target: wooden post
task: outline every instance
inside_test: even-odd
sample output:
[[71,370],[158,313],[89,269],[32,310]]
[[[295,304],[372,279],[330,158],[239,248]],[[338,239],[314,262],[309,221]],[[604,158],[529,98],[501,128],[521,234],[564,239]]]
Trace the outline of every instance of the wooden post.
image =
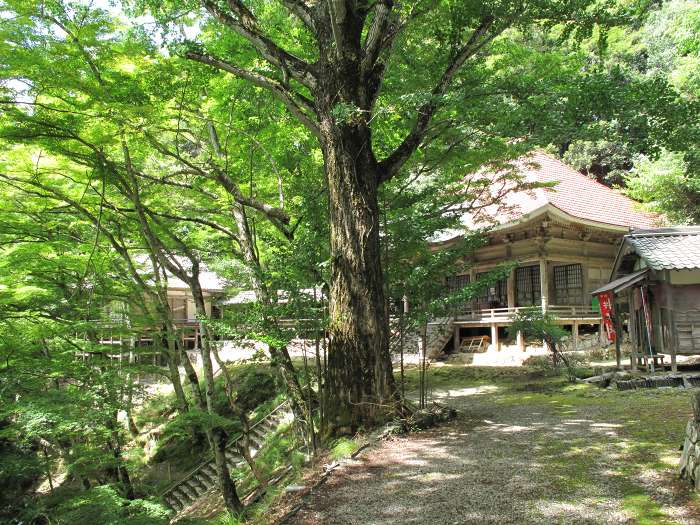
[[453,333],[453,353],[458,353],[460,349],[460,327],[458,326],[454,326]]
[[[613,297],[613,308],[615,336],[615,343],[616,365],[618,370],[622,369],[621,360],[621,344],[623,333],[621,314],[618,302]],[[603,326],[602,321],[601,323],[601,329]]]
[[573,349],[575,352],[578,348],[578,344],[579,330],[578,323],[575,319],[573,322],[572,329],[572,337]]
[[674,302],[674,288],[670,284],[667,288],[667,293],[666,306],[668,326],[667,327],[667,332],[669,335],[669,339],[667,342],[667,346],[670,351],[671,357],[671,369],[673,373],[677,372],[677,356],[678,344],[677,331],[675,327]]
[[628,292],[629,316],[629,327],[631,351],[630,357],[631,361],[631,368],[633,371],[637,369],[637,318],[636,311],[634,307],[634,300],[632,292]]
[[515,269],[512,269],[508,276],[507,281],[507,305],[509,309],[515,308]]
[[547,261],[543,258],[539,260],[540,279],[541,293],[541,300],[542,312],[546,314],[549,305],[548,288]]
[[492,347],[494,351],[498,351],[499,349],[498,327],[496,323],[491,323],[491,341]]
[[668,311],[669,325],[669,333],[674,335],[671,335],[670,347],[671,359],[671,367],[673,373],[677,372],[677,363],[676,359],[677,353],[677,340],[675,328],[675,319],[673,310],[669,309]]
[[522,352],[526,351],[525,341],[521,330],[516,333],[516,343],[518,347]]

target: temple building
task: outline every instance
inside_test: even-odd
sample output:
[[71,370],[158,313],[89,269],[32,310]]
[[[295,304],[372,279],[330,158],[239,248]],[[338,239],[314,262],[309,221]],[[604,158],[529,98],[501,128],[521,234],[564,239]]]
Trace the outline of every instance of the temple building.
[[[487,243],[476,250],[470,258],[464,261],[465,272],[452,278],[448,284],[453,289],[472,283],[507,260],[516,263],[509,276],[489,286],[482,296],[468,304],[448,319],[437,319],[429,325],[428,353],[434,355],[442,351],[450,352],[459,350],[479,336],[485,336],[489,351],[498,351],[502,346],[511,317],[519,308],[537,306],[555,315],[558,323],[571,327],[573,349],[577,347],[579,328],[589,332],[600,330],[601,317],[596,298],[592,299],[591,292],[608,282],[615,263],[618,246],[625,235],[634,230],[652,228],[658,224],[659,217],[641,210],[638,203],[616,191],[582,174],[548,154],[538,152],[517,163],[524,182],[544,184],[548,187],[507,193],[498,208],[481,210],[478,216],[467,218],[468,227],[487,227]],[[433,249],[445,249],[460,241],[460,235],[433,243]],[[506,341],[525,349],[525,343],[519,333],[515,341]]]

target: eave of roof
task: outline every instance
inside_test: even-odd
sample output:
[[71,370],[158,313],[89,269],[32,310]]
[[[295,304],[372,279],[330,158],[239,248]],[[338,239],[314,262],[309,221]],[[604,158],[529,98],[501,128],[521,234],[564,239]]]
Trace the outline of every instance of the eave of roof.
[[[579,224],[606,231],[621,233],[625,233],[630,231],[629,227],[625,226],[613,225],[580,218],[559,209],[551,203],[547,203],[542,206],[534,210],[524,214],[514,220],[486,228],[487,233],[494,232],[506,232],[509,230],[528,223],[544,215],[549,215],[555,218],[575,224]],[[465,235],[461,233],[452,237],[437,241],[429,242],[430,246],[436,248],[448,246],[464,236]]]
[[614,280],[599,288],[590,293],[592,295],[597,295],[611,291],[616,294],[632,286],[645,279],[650,269],[646,268],[624,276]]

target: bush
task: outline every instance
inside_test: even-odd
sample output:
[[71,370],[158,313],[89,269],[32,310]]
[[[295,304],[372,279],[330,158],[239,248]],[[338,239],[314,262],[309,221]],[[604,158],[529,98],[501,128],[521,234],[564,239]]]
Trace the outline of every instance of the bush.
[[553,360],[551,355],[537,355],[529,357],[523,361],[523,365],[535,372],[545,375],[552,375],[559,372],[554,365]]
[[565,371],[569,380],[573,382],[576,378],[591,375],[588,367],[589,361],[588,356],[578,353],[569,353],[565,354],[559,354],[566,361],[555,364],[553,359],[554,355],[542,355],[532,356],[523,361],[523,365],[538,373],[547,376],[559,375]]
[[[168,421],[159,440],[153,461],[159,463],[169,460],[177,460],[179,468],[187,468],[195,465],[202,453],[206,453],[208,446],[206,441],[204,425],[212,424],[211,417],[206,414],[193,410],[185,414],[180,414]],[[276,372],[270,366],[254,363],[230,367],[233,381],[237,388],[235,393],[236,401],[245,412],[250,412],[276,398],[280,390]],[[220,374],[216,379],[214,401],[216,413],[221,415],[216,424],[224,427],[231,436],[241,432],[241,424],[231,409],[227,395],[224,377]],[[161,419],[175,410],[175,397],[171,395],[157,398],[143,410],[152,416],[162,414]],[[194,401],[190,398],[190,402],[194,407]]]
[[60,503],[53,509],[44,513],[51,515],[51,523],[58,525],[166,525],[169,521],[169,511],[161,504],[154,501],[141,499],[128,500],[119,495],[118,491],[112,485],[102,485],[80,493]]
[[353,440],[345,438],[340,438],[333,442],[331,449],[331,457],[336,460],[347,457],[351,456],[360,446]]
[[608,360],[614,353],[613,348],[609,347],[594,347],[587,352],[588,357],[592,360],[603,361]]

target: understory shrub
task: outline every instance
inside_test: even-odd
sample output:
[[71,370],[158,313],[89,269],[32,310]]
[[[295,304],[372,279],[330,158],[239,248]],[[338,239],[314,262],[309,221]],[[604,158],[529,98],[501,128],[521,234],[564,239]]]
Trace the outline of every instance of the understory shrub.
[[546,376],[555,376],[566,372],[567,376],[570,381],[574,381],[580,377],[586,377],[593,374],[589,366],[590,362],[588,356],[580,353],[559,354],[565,359],[565,363],[561,362],[555,363],[553,354],[531,356],[523,361],[523,365],[527,367],[534,372]]
[[19,519],[9,523],[65,525],[164,525],[169,522],[169,510],[157,501],[141,499],[129,500],[122,497],[116,488],[110,485],[101,485],[79,493],[66,493],[63,499],[58,501],[54,498],[49,498],[49,505],[43,508],[37,507],[27,509]]
[[610,359],[614,353],[614,347],[594,347],[587,351],[587,356],[592,360],[600,361],[604,361]]

